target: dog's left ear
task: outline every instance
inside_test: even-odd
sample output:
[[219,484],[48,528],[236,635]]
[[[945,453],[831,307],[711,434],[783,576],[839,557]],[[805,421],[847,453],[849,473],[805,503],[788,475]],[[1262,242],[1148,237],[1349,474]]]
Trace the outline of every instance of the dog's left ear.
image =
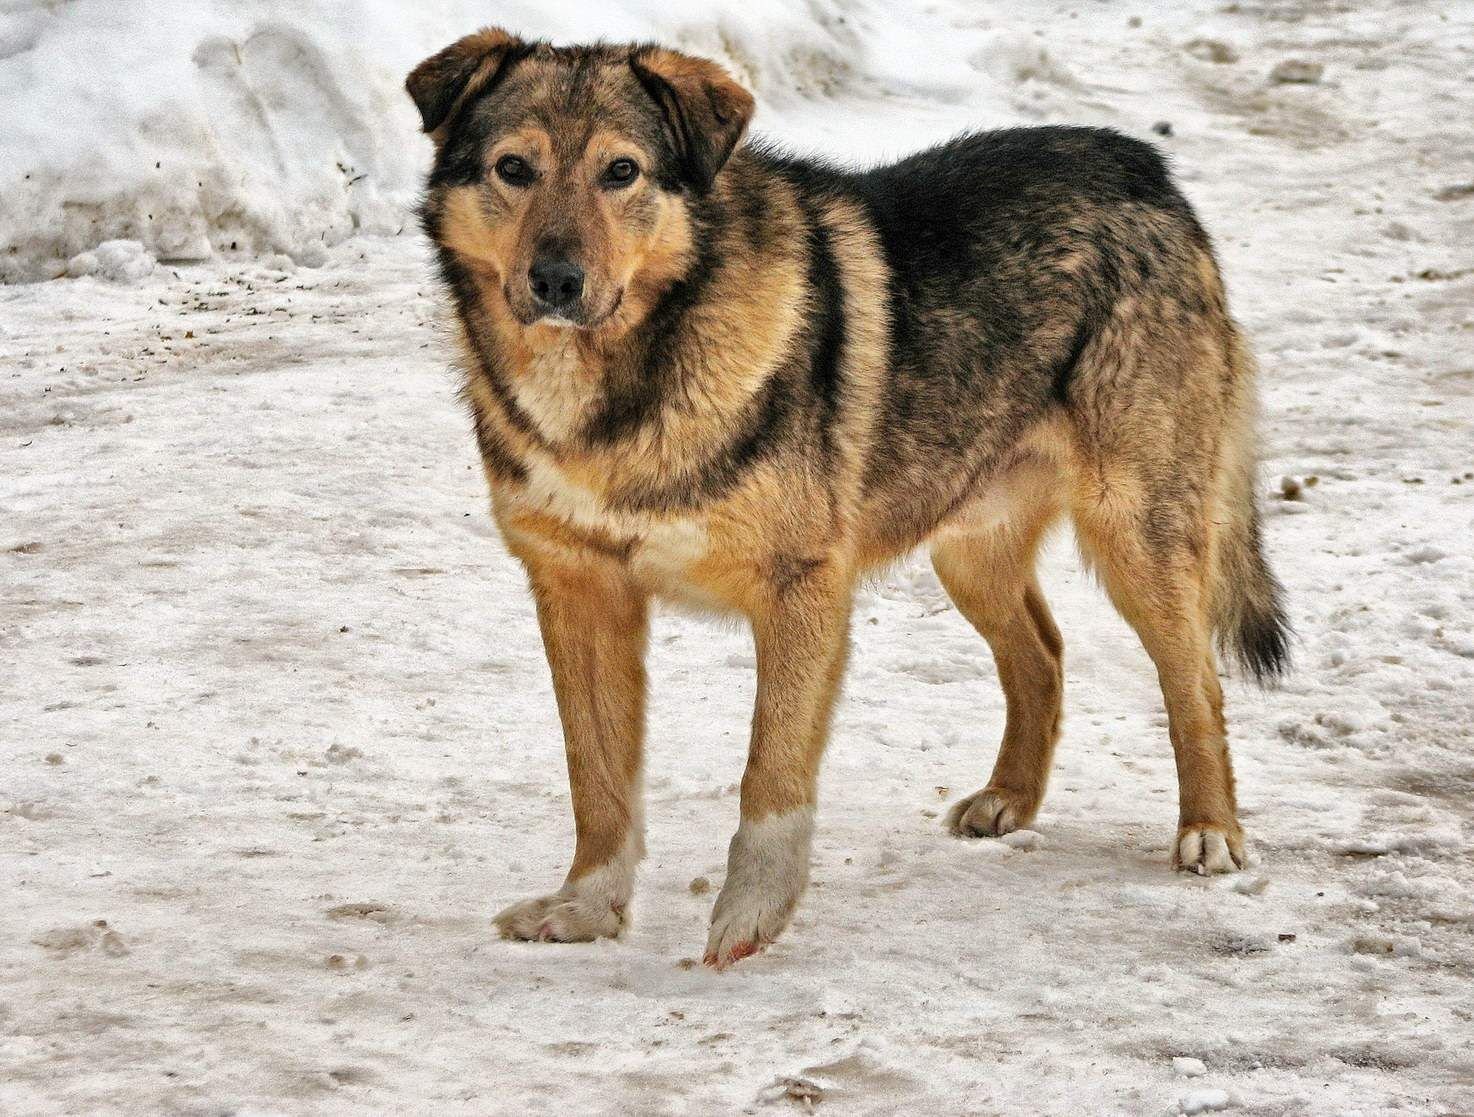
[[716,63],[657,47],[639,49],[629,61],[638,79],[660,107],[685,176],[698,193],[705,193],[740,141],[753,115],[755,104],[752,95]]
[[461,39],[417,65],[405,81],[405,88],[420,112],[423,129],[439,145],[444,141],[448,124],[472,95],[499,81],[511,64],[528,53],[531,47],[517,37],[499,28],[487,27]]

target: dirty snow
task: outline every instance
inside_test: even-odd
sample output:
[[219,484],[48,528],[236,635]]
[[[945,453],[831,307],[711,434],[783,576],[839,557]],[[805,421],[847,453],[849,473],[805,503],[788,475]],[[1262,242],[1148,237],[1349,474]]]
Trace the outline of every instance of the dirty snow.
[[769,105],[776,107],[852,90],[943,90],[956,98],[979,77],[958,55],[947,72],[918,76],[906,61],[934,47],[934,40],[901,20],[846,3],[817,4],[812,13],[780,0],[725,0],[684,13],[664,0],[623,0],[614,4],[548,4],[532,0],[440,0],[433,5],[391,0],[192,0],[159,17],[155,0],[11,0],[0,9],[0,282],[47,279],[80,272],[68,262],[104,240],[132,240],[153,258],[179,262],[280,251],[312,267],[327,248],[356,233],[398,234],[422,184],[425,143],[415,138],[419,120],[401,85],[417,61],[488,20],[565,41],[578,38],[653,39],[721,58]]
[[[683,16],[669,37],[746,60],[768,133],[845,158],[897,154],[970,125],[1061,120],[1111,124],[1162,143],[1221,247],[1235,305],[1263,359],[1268,542],[1300,635],[1297,672],[1278,692],[1228,691],[1242,803],[1258,862],[1237,878],[1206,881],[1169,872],[1176,779],[1154,677],[1138,644],[1080,573],[1066,536],[1049,551],[1045,582],[1067,642],[1067,722],[1050,796],[1027,841],[964,843],[942,833],[946,804],[984,782],[1004,715],[988,652],[916,560],[860,596],[854,661],[825,771],[811,891],[787,936],[766,954],[720,976],[695,965],[736,814],[753,660],[743,631],[663,614],[653,636],[648,839],[634,926],[622,941],[586,946],[507,944],[493,937],[491,914],[559,881],[572,841],[555,710],[527,594],[491,527],[467,422],[456,404],[425,253],[415,235],[350,237],[355,203],[331,195],[297,135],[271,213],[231,194],[261,237],[208,263],[141,265],[169,250],[136,226],[57,234],[34,259],[97,251],[96,274],[0,290],[0,1071],[5,1113],[1049,1113],[1442,1114],[1474,1111],[1474,163],[1474,9],[1452,4],[1019,5],[943,2],[914,7],[828,0],[798,12],[759,2]],[[409,61],[487,16],[450,3],[430,17],[363,0],[327,29],[306,30],[320,5],[201,4],[140,31],[138,4],[9,5],[1,64],[96,43],[93,72],[41,73],[57,129],[7,111],[3,134],[51,184],[19,195],[0,182],[4,217],[51,233],[85,137],[63,133],[107,99],[107,69],[149,59],[148,78],[187,73],[208,35],[275,35],[333,60],[376,51],[382,84],[355,61],[328,66],[343,100],[377,102]],[[127,160],[168,147],[248,180],[265,172],[234,123],[198,148],[185,133],[221,104],[203,101],[178,135],[110,136],[99,158],[131,190],[148,176]],[[401,104],[360,114],[388,230],[425,152]],[[508,4],[498,15],[528,31],[656,34],[664,6],[650,2],[592,15]],[[199,90],[140,81],[115,96],[162,113]],[[315,113],[283,86],[271,137]],[[323,77],[279,50],[282,81]],[[330,113],[315,138],[354,132]],[[311,240],[318,268],[290,258]]]

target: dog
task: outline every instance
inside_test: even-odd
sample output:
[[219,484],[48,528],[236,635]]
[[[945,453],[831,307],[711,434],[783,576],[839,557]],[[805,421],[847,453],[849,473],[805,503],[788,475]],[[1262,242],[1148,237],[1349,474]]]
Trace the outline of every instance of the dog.
[[1289,635],[1280,587],[1265,561],[1255,497],[1255,361],[1229,313],[1211,242],[1153,146],[1105,129],[1048,126],[970,134],[888,165],[856,172],[745,141],[755,99],[718,64],[654,45],[551,46],[488,27],[417,65],[405,83],[436,150],[420,214],[459,328],[465,391],[497,527],[528,575],[564,733],[576,835],[572,866],[558,891],[509,906],[495,921],[509,939],[572,942],[622,933],[643,848],[641,781],[647,623],[652,598],[747,618],[755,638],[757,691],[737,826],[707,939],[705,963],[722,969],[776,940],[806,888],[820,764],[845,664],[855,584],[925,544],[942,587],[991,647],[1006,700],[1006,729],[989,782],[951,808],[946,825],[958,836],[998,836],[1029,825],[1040,808],[1061,723],[1062,641],[1034,575],[1036,549],[1053,523],[1072,520],[1084,558],[1144,644],[1159,674],[1179,777],[1180,816],[1171,864],[1204,874],[1245,865],[1214,646],[1263,682],[1286,670]]

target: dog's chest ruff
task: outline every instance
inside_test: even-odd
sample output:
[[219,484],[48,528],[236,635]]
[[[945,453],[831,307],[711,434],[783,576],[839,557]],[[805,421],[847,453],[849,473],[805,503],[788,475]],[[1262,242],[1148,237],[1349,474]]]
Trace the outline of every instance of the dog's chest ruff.
[[563,340],[531,356],[517,378],[513,392],[517,404],[545,436],[557,441],[566,441],[582,426],[597,397],[595,378],[585,369],[582,358],[571,340]]
[[627,566],[635,579],[652,591],[685,596],[701,596],[690,580],[691,569],[707,557],[709,548],[708,530],[703,519],[695,517],[659,518],[645,514],[611,510],[600,493],[570,476],[556,463],[538,454],[528,462],[527,484],[519,502],[534,511],[564,523],[573,533],[593,533],[618,545],[624,553]]

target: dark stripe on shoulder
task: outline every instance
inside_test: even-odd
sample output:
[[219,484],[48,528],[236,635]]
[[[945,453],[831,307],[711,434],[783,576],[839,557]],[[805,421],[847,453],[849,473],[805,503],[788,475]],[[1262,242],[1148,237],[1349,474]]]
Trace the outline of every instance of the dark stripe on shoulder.
[[669,486],[628,488],[612,496],[610,506],[619,510],[669,513],[692,508],[722,497],[738,485],[749,471],[778,448],[796,410],[794,386],[780,371],[771,377],[751,402],[738,422],[736,435],[700,466],[688,480]]
[[780,372],[772,376],[750,406],[738,434],[724,449],[702,468],[694,485],[699,498],[719,497],[736,485],[743,475],[778,446],[781,434],[794,410],[794,394],[791,386]]
[[843,389],[842,356],[846,339],[845,293],[839,263],[833,250],[829,231],[823,222],[821,208],[811,198],[801,195],[801,204],[807,220],[809,253],[808,276],[810,305],[808,331],[811,341],[809,380],[819,406],[816,420],[824,456],[828,458],[832,451],[833,424]]

